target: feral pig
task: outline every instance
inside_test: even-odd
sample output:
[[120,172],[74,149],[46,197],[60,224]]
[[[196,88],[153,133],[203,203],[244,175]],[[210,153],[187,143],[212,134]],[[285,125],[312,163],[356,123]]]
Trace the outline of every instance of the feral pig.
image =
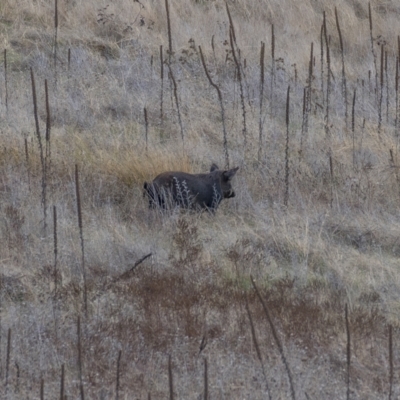
[[144,182],[144,194],[149,198],[149,207],[152,208],[160,207],[164,209],[171,208],[178,206],[189,209],[202,210],[208,209],[214,213],[222,199],[235,197],[235,193],[232,188],[231,181],[239,167],[228,170],[221,170],[213,163],[209,173],[197,174],[191,174],[183,172],[165,172],[160,174],[150,183]]

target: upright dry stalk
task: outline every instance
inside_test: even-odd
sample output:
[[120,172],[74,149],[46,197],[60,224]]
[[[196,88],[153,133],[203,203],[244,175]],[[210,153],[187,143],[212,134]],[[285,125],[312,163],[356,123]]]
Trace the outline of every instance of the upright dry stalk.
[[208,400],[209,399],[208,392],[208,369],[207,360],[208,359],[204,358],[204,400]]
[[356,89],[354,89],[352,105],[352,121],[351,125],[352,135],[353,156],[353,168],[355,168],[355,111],[356,93]]
[[398,45],[398,53],[396,59],[396,95],[395,93],[396,99],[396,108],[395,133],[398,138],[399,135],[398,129],[399,121],[399,101],[398,97],[399,85],[399,79],[400,59],[400,36],[397,37]]
[[26,136],[24,140],[25,154],[26,164],[28,180],[28,185],[29,191],[31,190],[30,183],[30,170],[29,157],[28,144]]
[[270,110],[271,118],[272,118],[274,110],[273,105],[274,107],[274,95],[275,75],[275,41],[274,26],[272,23],[271,28],[271,71],[270,92]]
[[8,329],[7,344],[6,363],[6,367],[5,384],[5,388],[7,394],[8,389],[9,371],[10,362],[11,348],[11,328]]
[[168,49],[169,65],[171,61],[172,51],[173,53],[172,46],[172,37],[171,26],[170,13],[168,0],[165,0],[166,13],[167,17],[167,23],[168,39],[168,43],[169,47]]
[[51,144],[50,138],[51,130],[51,115],[50,110],[49,99],[48,88],[47,79],[45,79],[45,94],[46,116],[46,123],[45,144],[45,153],[46,169],[50,164],[51,152],[51,148],[50,144]]
[[388,342],[389,348],[389,396],[389,400],[393,399],[392,398],[393,380],[393,349],[392,330],[392,325],[389,325],[389,344]]
[[381,131],[382,119],[382,105],[383,97],[384,77],[384,44],[382,44],[381,47],[381,54],[380,61],[381,61],[380,68],[380,84],[379,93],[378,112],[378,133],[379,135]]
[[171,355],[169,355],[168,363],[168,367],[169,385],[169,389],[170,397],[169,395],[170,400],[173,400],[174,398],[173,378],[172,370],[172,366]]
[[[40,156],[42,173],[42,179],[41,184],[42,188],[41,199],[41,204],[43,205],[44,217],[44,222],[43,231],[46,236],[47,223],[46,216],[47,218],[46,185],[46,161],[45,156],[43,150],[42,140],[39,125],[38,113],[37,104],[36,90],[34,74],[32,68],[30,70],[31,76],[32,92],[34,111],[35,124],[36,128],[36,135],[38,140]],[[45,88],[48,86],[45,82]],[[47,126],[46,128],[46,135],[47,133]]]
[[323,22],[321,26],[320,37],[320,56],[321,76],[321,88],[322,102],[323,106],[325,104],[324,87],[324,31],[325,25]]
[[397,38],[398,48],[398,54],[397,54],[400,59],[400,36],[399,34]]
[[370,35],[371,51],[373,58],[374,65],[375,71],[375,88],[377,91],[378,85],[378,78],[377,61],[377,57],[374,48],[373,28],[372,18],[371,5],[369,1],[368,5],[369,21]]
[[116,381],[116,400],[119,400],[119,396],[120,380],[120,364],[122,351],[120,349],[119,351],[117,360],[117,364]]
[[331,69],[330,52],[328,36],[327,34],[326,19],[325,11],[324,10],[323,15],[324,34],[325,40],[326,50],[327,72],[327,81],[326,98],[326,102],[325,125],[325,131],[327,136],[331,135],[330,134],[330,129],[329,125],[330,123],[329,119],[330,105],[330,101],[331,79]]
[[215,35],[213,35],[212,34],[211,45],[213,52],[214,65],[216,65],[216,58],[215,49],[215,45],[214,41]]
[[332,156],[330,153],[329,158],[330,176],[331,183],[330,186],[330,208],[333,208],[333,194],[334,180],[334,176],[333,163]]
[[32,89],[33,104],[34,108],[34,113],[36,132],[39,148],[42,171],[44,170],[44,158],[42,142],[39,124],[37,105],[36,87],[35,82],[34,74],[32,68],[30,68],[31,79]]
[[365,107],[365,81],[366,80],[362,79],[362,84],[361,101],[361,114],[364,115]]
[[395,162],[393,153],[393,149],[389,149],[389,153],[390,157],[389,159],[390,161],[390,165],[394,170],[395,177],[396,179],[397,185],[399,192],[399,198],[400,196],[400,179],[398,169],[399,171],[399,169]]
[[228,149],[227,136],[225,120],[225,112],[223,102],[222,94],[220,89],[218,85],[214,83],[207,69],[202,51],[201,46],[199,46],[199,50],[200,56],[205,73],[211,86],[214,87],[217,92],[218,98],[220,104],[222,124],[223,130],[223,143],[225,159],[225,168],[229,169],[229,156]]
[[247,295],[245,298],[246,302],[245,305],[249,320],[250,323],[251,333],[257,356],[260,362],[262,368],[262,372],[266,383],[266,388],[268,396],[270,400],[272,399],[266,374],[264,365],[262,357],[257,338],[256,334],[252,317],[250,312]]
[[342,36],[339,21],[337,9],[335,6],[335,16],[337,29],[338,31],[340,47],[341,54],[342,72],[342,91],[343,99],[345,107],[345,122],[346,128],[347,130],[348,122],[348,114],[347,93],[347,85],[345,69],[344,54],[344,49]]
[[371,70],[368,70],[368,82],[369,98],[370,100],[372,88],[371,81]]
[[304,135],[306,131],[306,119],[308,119],[307,115],[307,87],[304,87],[303,92],[303,99],[302,118],[302,126],[300,140],[300,146],[299,155],[300,159],[302,157],[303,149],[303,141]]
[[386,89],[386,122],[388,125],[389,119],[389,105],[390,101],[389,96],[389,88],[388,69],[388,54],[386,50],[385,53],[385,71]]
[[57,297],[57,285],[58,281],[57,277],[58,273],[57,269],[58,253],[58,248],[57,227],[57,212],[56,207],[57,206],[53,205],[53,237],[54,257],[54,299],[58,298]]
[[58,0],[55,0],[55,5],[54,24],[54,78],[55,86],[57,86],[57,56],[58,38],[57,40],[58,32]]
[[236,67],[236,71],[238,79],[239,85],[242,114],[243,127],[242,129],[244,152],[246,152],[247,148],[247,136],[246,113],[244,93],[242,78],[241,67],[237,56],[235,48],[234,31],[232,24],[230,30],[230,42],[233,59]]
[[54,319],[55,331],[55,340],[57,344],[58,342],[58,332],[57,309],[57,285],[58,281],[57,260],[58,249],[57,240],[57,214],[56,207],[54,204],[53,209],[53,233],[54,255],[54,285],[53,308]]
[[230,28],[232,31],[232,37],[235,44],[236,42],[236,35],[234,26],[232,17],[231,16],[227,1],[225,1],[226,9],[229,21]]
[[4,49],[4,69],[5,87],[5,99],[6,111],[8,114],[8,87],[7,70],[7,51],[8,50]]
[[172,71],[171,66],[170,64],[168,65],[169,69],[169,75],[173,84],[173,93],[177,109],[178,121],[180,127],[182,143],[184,149],[184,133],[182,120],[180,110],[178,95],[177,84]]
[[298,75],[298,73],[297,69],[296,64],[293,64],[294,70],[294,79],[295,87],[297,90]]
[[78,316],[77,325],[77,335],[78,341],[77,345],[78,349],[78,370],[79,376],[80,390],[80,394],[81,400],[84,400],[84,396],[83,377],[83,367],[82,352],[81,335],[81,331],[80,316]]
[[42,378],[41,377],[40,393],[40,400],[44,400],[44,379]]
[[71,50],[72,49],[68,48],[68,53],[67,60],[68,58],[67,63],[68,77],[70,77],[71,61]]
[[293,383],[292,376],[286,357],[284,353],[283,346],[280,340],[277,332],[273,323],[267,307],[251,274],[250,276],[251,282],[261,303],[263,310],[269,324],[275,342],[277,346],[283,363],[285,367],[289,382],[290,390],[292,399],[295,400],[296,397]]
[[[313,70],[314,59],[313,52],[313,41],[311,45],[309,65],[308,76],[307,86],[304,90],[303,97],[303,111],[302,132],[302,136],[308,133],[308,126],[309,116],[311,112],[312,106],[312,92]],[[302,152],[302,142],[300,150]]]
[[260,163],[262,157],[263,139],[263,127],[262,110],[263,106],[264,86],[264,70],[265,48],[265,43],[261,41],[260,60],[260,92],[259,97],[260,95],[259,108],[259,143],[258,156],[258,160]]
[[46,235],[47,223],[47,178],[49,171],[51,156],[50,138],[51,122],[49,100],[48,90],[47,79],[45,79],[45,93],[46,115],[46,121],[45,144],[45,151],[44,162],[43,167],[44,165],[42,184],[42,194],[44,213],[44,231]]
[[399,98],[398,94],[399,88],[399,56],[396,56],[395,83],[395,135],[398,136],[399,114]]
[[19,393],[20,385],[20,368],[18,363],[16,362],[15,361],[16,375],[15,392],[18,393]]
[[79,179],[78,166],[79,165],[75,164],[75,178],[76,196],[77,206],[78,222],[80,238],[81,248],[81,261],[82,269],[83,285],[84,309],[85,315],[87,318],[87,286],[86,282],[85,259],[84,248],[83,227],[81,207],[81,200],[80,196]]
[[345,309],[345,316],[346,330],[347,342],[346,357],[347,363],[346,384],[347,390],[346,399],[349,400],[350,398],[350,375],[351,355],[351,343],[350,338],[351,340],[350,333],[349,321],[348,314],[348,307],[346,302]]
[[60,400],[64,400],[65,396],[64,394],[65,390],[64,386],[65,378],[65,373],[64,364],[62,364],[61,369],[61,374],[60,391]]
[[[2,327],[2,322],[3,304],[2,300],[3,296],[3,275],[4,274],[0,273],[0,360],[2,360],[3,353],[2,350],[2,333],[1,335]],[[4,372],[3,368],[3,364],[4,363],[0,362],[0,378],[1,382],[3,379],[3,372]]]
[[160,120],[162,126],[163,124],[163,95],[164,75],[164,70],[163,51],[163,47],[164,46],[160,45],[160,79],[161,83],[160,96]]
[[[310,56],[309,64],[308,79],[308,88],[307,105],[308,103],[307,109],[307,113],[311,113],[312,103],[312,92],[313,72],[314,57],[313,52],[313,42],[311,43]],[[307,129],[308,131],[308,127],[307,125]]]
[[285,187],[284,204],[287,208],[288,204],[289,198],[289,124],[290,102],[290,87],[289,85],[287,90],[286,109],[286,134],[285,155]]
[[148,150],[148,121],[147,110],[145,106],[144,108],[144,112],[145,128],[145,136],[146,150],[146,154]]

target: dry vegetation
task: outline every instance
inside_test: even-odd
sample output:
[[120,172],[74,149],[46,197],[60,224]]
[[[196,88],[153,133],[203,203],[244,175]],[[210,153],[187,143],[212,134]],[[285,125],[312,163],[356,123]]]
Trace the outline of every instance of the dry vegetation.
[[[355,0],[313,0],[231,1],[213,0],[126,1],[36,0],[0,1],[0,153],[0,374],[2,398],[178,399],[379,399],[400,397],[400,295],[400,236],[399,71],[400,41],[398,37],[400,8],[396,0],[363,2]],[[166,170],[207,171],[212,163],[241,167],[234,181],[236,198],[224,201],[215,215],[149,210],[142,194],[143,182]]]

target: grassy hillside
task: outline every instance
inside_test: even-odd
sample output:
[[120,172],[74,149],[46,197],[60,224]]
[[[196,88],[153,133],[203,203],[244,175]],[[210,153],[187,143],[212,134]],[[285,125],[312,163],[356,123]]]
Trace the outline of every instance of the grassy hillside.
[[[0,159],[0,389],[2,398],[166,399],[266,399],[379,399],[400,397],[400,318],[400,199],[399,108],[400,8],[395,1],[262,0],[210,1],[61,1],[47,0],[0,1]],[[224,168],[240,166],[233,183],[237,197],[223,201],[216,214],[149,210],[142,185],[163,171],[207,172],[213,162]]]

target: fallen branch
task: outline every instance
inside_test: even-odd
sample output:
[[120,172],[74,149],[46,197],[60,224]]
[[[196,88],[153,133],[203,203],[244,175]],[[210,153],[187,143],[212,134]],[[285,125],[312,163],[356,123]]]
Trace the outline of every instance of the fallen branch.
[[126,271],[118,277],[114,279],[111,283],[114,283],[122,279],[126,279],[130,274],[132,272],[143,262],[153,254],[151,253],[149,253],[134,263],[134,264],[130,269]]

